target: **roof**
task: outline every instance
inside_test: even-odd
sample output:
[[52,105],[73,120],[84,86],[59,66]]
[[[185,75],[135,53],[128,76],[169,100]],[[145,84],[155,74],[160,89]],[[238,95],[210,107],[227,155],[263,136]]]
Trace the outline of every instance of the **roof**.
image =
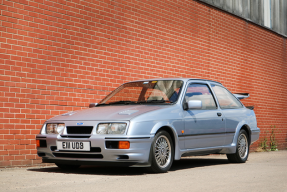
[[184,80],[182,81],[194,80],[205,81],[212,82],[220,84],[222,83],[216,81],[205,79],[188,78],[155,78],[153,79],[145,79],[133,81],[132,82],[146,81],[150,81],[163,80]]

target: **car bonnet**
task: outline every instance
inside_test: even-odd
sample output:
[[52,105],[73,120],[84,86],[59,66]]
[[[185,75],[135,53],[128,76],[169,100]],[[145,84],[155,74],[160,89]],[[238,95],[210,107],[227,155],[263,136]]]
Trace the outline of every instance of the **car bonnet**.
[[82,110],[78,111],[69,112],[52,118],[47,121],[94,121],[92,120],[99,121],[109,121],[126,120],[130,120],[135,117],[142,114],[147,112],[152,111],[163,108],[168,106],[164,105],[119,105],[113,106],[101,106]]

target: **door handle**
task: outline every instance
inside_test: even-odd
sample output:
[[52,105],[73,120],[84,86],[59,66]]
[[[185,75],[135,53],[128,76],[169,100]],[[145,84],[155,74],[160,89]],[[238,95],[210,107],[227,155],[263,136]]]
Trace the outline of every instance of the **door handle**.
[[217,114],[218,116],[222,116],[222,113],[218,112]]

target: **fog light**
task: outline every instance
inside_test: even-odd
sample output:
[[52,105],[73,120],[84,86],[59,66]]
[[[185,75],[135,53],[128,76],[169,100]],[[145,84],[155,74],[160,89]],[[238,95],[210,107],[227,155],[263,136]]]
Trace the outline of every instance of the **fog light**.
[[130,147],[130,142],[128,141],[119,141],[118,146],[119,149],[129,149]]

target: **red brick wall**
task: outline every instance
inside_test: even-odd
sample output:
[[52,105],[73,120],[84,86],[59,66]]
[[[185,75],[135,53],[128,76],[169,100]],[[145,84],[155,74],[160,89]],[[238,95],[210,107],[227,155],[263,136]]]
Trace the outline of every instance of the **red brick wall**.
[[[251,92],[251,97],[244,102],[249,105],[254,105],[258,120],[258,127],[262,129],[261,139],[271,133],[265,133],[272,125],[276,125],[276,138],[279,143],[279,149],[287,148],[287,90],[285,85],[287,78],[286,55],[286,39],[262,28],[236,17],[191,0],[90,0],[86,1],[80,0],[0,0],[0,109],[0,166],[9,166],[38,164],[41,160],[36,156],[35,143],[35,137],[45,120],[68,111],[86,108],[90,102],[97,102],[117,86],[128,81],[146,78],[163,77],[180,77],[205,78],[219,81],[234,92]],[[252,145],[253,151],[258,146],[259,142]]]

